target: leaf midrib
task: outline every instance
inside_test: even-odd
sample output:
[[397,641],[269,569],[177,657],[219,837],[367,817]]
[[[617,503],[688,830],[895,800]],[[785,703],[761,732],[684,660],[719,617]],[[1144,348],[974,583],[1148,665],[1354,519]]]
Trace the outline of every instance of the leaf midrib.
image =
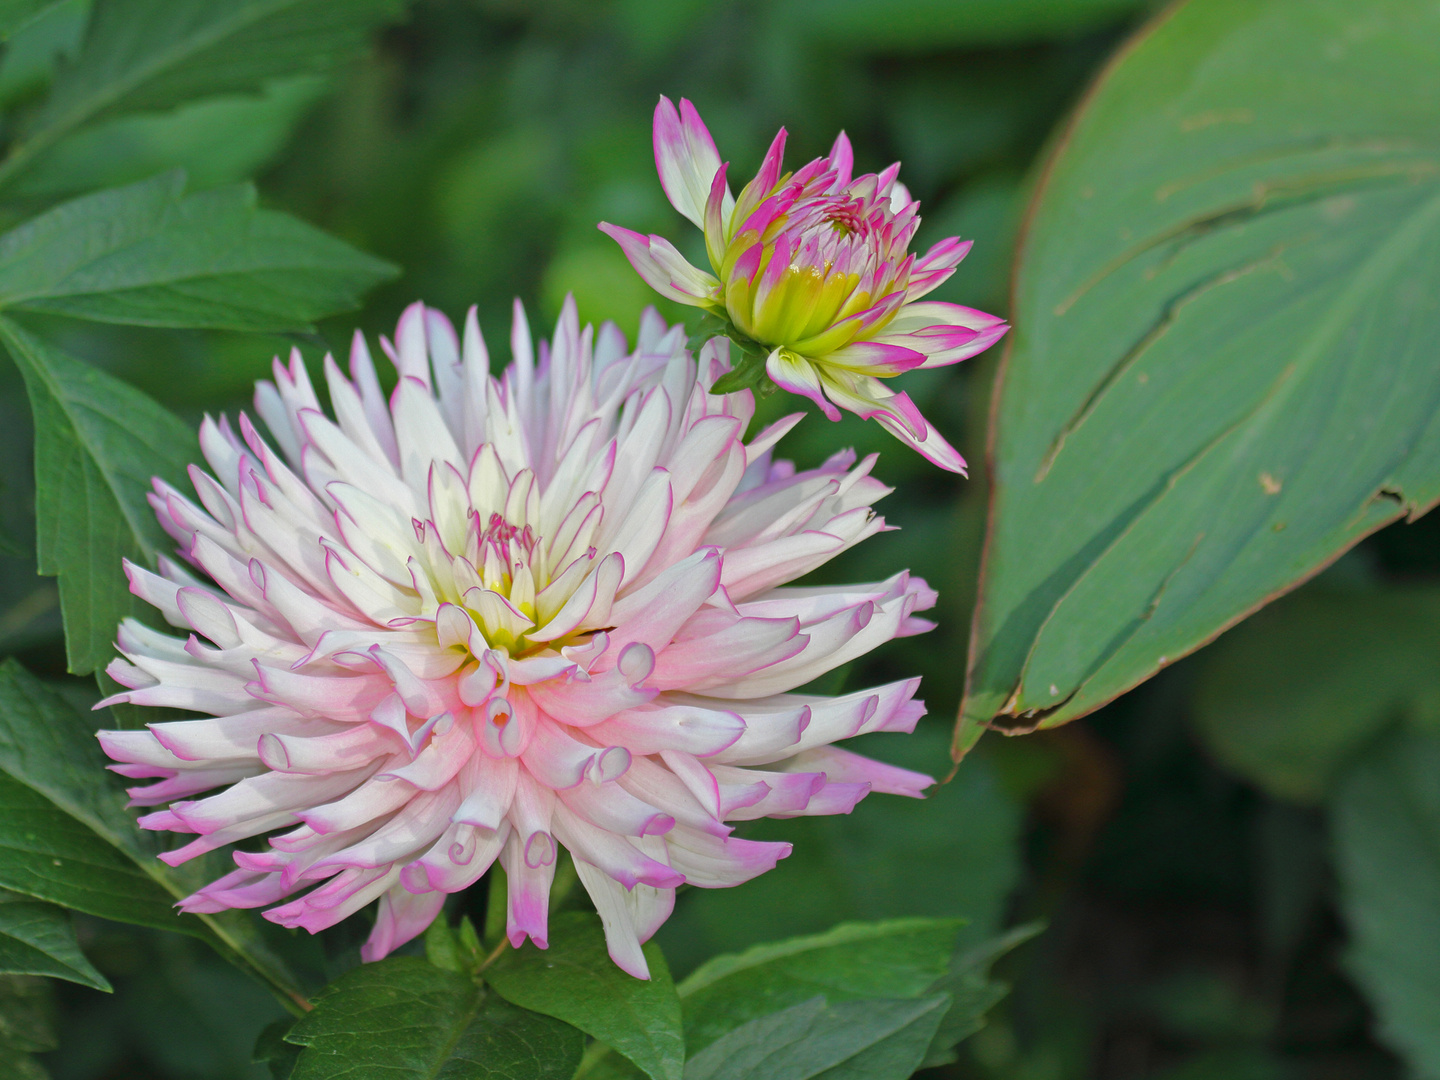
[[[212,24],[210,32],[197,34],[177,42],[170,48],[157,53],[151,63],[139,65],[128,78],[118,79],[108,87],[81,99],[66,113],[62,113],[32,137],[22,142],[0,166],[0,187],[5,184],[39,154],[167,68],[178,66],[186,60],[279,10],[305,2],[305,0],[273,0],[268,4],[256,3]],[[83,48],[76,62],[85,60]]]
[[424,1074],[424,1080],[436,1080],[445,1066],[451,1058],[456,1047],[466,1031],[477,1017],[486,993],[483,986],[475,985],[471,993],[469,1007],[459,1015],[451,1033],[432,1066]]

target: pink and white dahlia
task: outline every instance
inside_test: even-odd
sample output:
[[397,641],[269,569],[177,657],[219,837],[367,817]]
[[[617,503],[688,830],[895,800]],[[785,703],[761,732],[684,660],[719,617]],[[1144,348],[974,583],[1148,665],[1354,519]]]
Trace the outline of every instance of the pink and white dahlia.
[[508,878],[508,940],[546,945],[548,892],[563,845],[603,919],[612,957],[630,974],[647,977],[641,945],[670,914],[677,886],[731,887],[771,868],[791,847],[734,837],[728,821],[847,812],[870,791],[916,796],[933,781],[831,745],[863,731],[910,731],[923,712],[915,679],[832,698],[794,691],[888,639],[924,631],[934,592],[909,574],[855,586],[784,586],[885,526],[870,505],[889,491],[847,452],[803,473],[769,452],[798,416],[742,440],[754,406],[749,390],[720,396],[706,390],[725,370],[719,341],[691,359],[681,332],[647,311],[633,352],[613,324],[581,330],[568,302],[551,341],[535,348],[517,305],[510,367],[493,379],[473,307],[460,337],[441,313],[413,304],[384,348],[400,377],[387,402],[362,336],[355,335],[348,380],[330,356],[323,363],[334,419],[322,408],[298,354],[258,387],[254,404],[271,441],[246,418],[203,422],[199,441],[212,471],[189,470],[199,502],[157,479],[151,501],[188,565],[162,559],[158,573],[127,565],[132,590],[183,632],[172,637],[127,619],[108,673],[128,689],[109,700],[184,710],[200,716],[99,735],[119,774],[157,782],[129,789],[135,805],[159,807],[141,825],[195,836],[161,857],[170,865],[265,834],[269,842],[232,853],[237,868],[180,902],[190,912],[266,906],[270,921],[318,932],[378,899],[378,916],[363,955],[374,961],[425,929],[449,894],[470,886],[498,859]]
[[987,349],[1009,329],[1002,319],[958,304],[921,300],[951,276],[972,245],[951,236],[918,258],[907,250],[919,224],[918,204],[898,180],[898,162],[880,173],[853,177],[853,152],[843,131],[828,154],[791,173],[781,173],[786,130],[778,132],[756,176],[733,198],[714,142],[691,102],[681,99],[679,110],[662,95],[654,118],[654,151],[661,183],[672,205],[703,232],[712,273],[691,265],[668,240],[603,223],[599,227],[617,241],[640,276],[663,296],[717,315],[747,355],[723,389],[752,384],[764,375],[782,388],[809,398],[833,421],[841,408],[874,419],[929,460],[951,471],[964,472],[966,462],[920,414],[909,397],[882,382],[906,371],[954,364]]

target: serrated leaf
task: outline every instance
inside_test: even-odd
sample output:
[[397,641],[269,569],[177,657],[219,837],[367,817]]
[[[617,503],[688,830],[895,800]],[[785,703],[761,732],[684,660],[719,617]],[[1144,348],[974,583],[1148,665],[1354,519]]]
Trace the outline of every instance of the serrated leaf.
[[1440,702],[1440,674],[1433,659],[1440,654],[1440,590],[1412,585],[1368,591],[1323,589],[1317,584],[1273,605],[1222,638],[1205,656],[1194,704],[1196,722],[1210,749],[1226,765],[1275,797],[1306,803],[1318,802],[1326,795],[1335,776],[1389,722],[1403,716],[1428,717]]
[[305,1000],[294,975],[261,941],[246,911],[200,916],[178,914],[171,904],[198,885],[184,867],[174,871],[155,859],[153,841],[139,830],[123,806],[123,796],[104,767],[105,761],[94,737],[96,725],[10,659],[0,664],[0,853],[0,886],[102,917],[187,933],[206,941],[226,958],[265,983],[292,1010]]
[[685,1056],[680,1004],[661,950],[652,942],[644,947],[651,978],[641,981],[620,970],[609,956],[599,918],[584,912],[563,912],[551,918],[549,948],[543,952],[530,944],[503,953],[485,972],[485,980],[504,998],[519,1006],[563,1020],[626,1056],[654,1080],[681,1080]]
[[321,73],[362,51],[373,28],[402,11],[402,0],[97,0],[82,51],[55,81],[48,100],[27,125],[10,157],[0,168],[0,183],[19,173],[43,151],[82,126],[125,112],[164,110],[191,99],[217,94],[259,90],[267,80],[283,76]]
[[1383,524],[1422,513],[1440,497],[1440,371],[1433,344],[1440,332],[1440,154],[1432,138],[1440,119],[1440,8],[1412,0],[1193,0],[1170,9],[1118,55],[1073,118],[1036,193],[1018,260],[1011,342],[996,391],[990,528],[957,751],[967,749],[987,723],[1018,730],[1058,724],[1096,709],[1306,578]]
[[757,946],[739,954],[713,958],[681,982],[678,989],[684,1008],[686,1043],[692,1056],[718,1038],[752,1020],[801,1003],[820,995],[835,1003],[868,998],[915,998],[925,994],[947,971],[963,919],[908,918],[872,923],[845,923],[825,933]]
[[361,293],[395,273],[394,268],[290,216],[257,208],[255,189],[246,183],[186,195],[184,172],[175,171],[65,202],[0,236],[0,309],[34,310],[105,322],[152,326],[277,331],[306,331],[317,318],[357,306]]
[[926,1068],[947,1063],[954,1059],[953,1048],[984,1026],[986,1013],[1009,993],[1009,985],[989,979],[989,968],[997,959],[1036,935],[1043,929],[1042,924],[1032,923],[1018,927],[976,945],[970,945],[962,941],[951,960],[948,971],[927,989],[928,994],[949,994],[951,1005],[940,1022],[922,1064]]
[[1399,732],[1364,757],[1342,778],[1330,808],[1343,912],[1352,940],[1347,965],[1361,984],[1379,1017],[1379,1035],[1408,1062],[1416,1077],[1440,1076],[1440,737]]
[[178,167],[185,170],[192,186],[199,189],[242,181],[252,176],[281,151],[297,125],[328,87],[328,80],[310,75],[269,83],[261,94],[211,97],[183,105],[168,113],[126,115],[80,130],[53,147],[10,186],[16,197],[52,198],[132,183]]
[[0,895],[0,974],[40,975],[63,979],[109,993],[111,986],[101,973],[97,971],[81,951],[69,913],[54,905],[30,901],[16,893]]
[[915,1000],[860,1000],[830,1004],[819,995],[780,1011],[757,1017],[726,1034],[690,1059],[685,1069],[686,1080],[906,1080],[920,1064],[950,1000],[946,995]]
[[569,1080],[579,1062],[583,1047],[583,1034],[564,1022],[510,1005],[466,977],[409,957],[393,957],[355,969],[317,995],[314,1009],[295,1023],[284,1040],[305,1047],[291,1072],[291,1080],[336,1080],[369,1076],[411,1080]]
[[38,569],[43,574],[58,576],[70,671],[82,674],[103,666],[113,654],[114,634],[120,620],[138,609],[121,569],[122,557],[148,564],[168,542],[145,498],[154,476],[182,483],[186,465],[198,455],[197,437],[177,418],[137,390],[73,358],[0,315],[0,338],[23,373],[34,416]]

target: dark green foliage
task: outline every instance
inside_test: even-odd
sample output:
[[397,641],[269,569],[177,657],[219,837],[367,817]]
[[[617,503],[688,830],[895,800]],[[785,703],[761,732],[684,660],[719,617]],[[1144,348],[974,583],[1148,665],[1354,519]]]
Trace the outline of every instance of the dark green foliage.
[[1440,737],[1412,734],[1389,739],[1355,766],[1339,788],[1332,810],[1337,863],[1346,918],[1353,935],[1348,964],[1374,1000],[1380,1019],[1382,1037],[1410,1062],[1417,1077],[1440,1076]]
[[185,175],[177,171],[64,203],[0,237],[0,308],[40,311],[105,322],[157,326],[279,331],[308,329],[313,318],[355,306],[360,293],[394,273],[394,269],[289,216],[257,209],[254,188],[243,184],[185,196]]
[[[713,958],[680,984],[688,1052],[699,1057],[713,1044],[733,1045],[743,1031],[759,1031],[766,1016],[813,1005],[816,1000],[835,1003],[882,999],[932,1000],[942,995],[947,1003],[933,1028],[923,1025],[931,1034],[921,1060],[928,1065],[953,1061],[952,1047],[982,1027],[984,1014],[1005,995],[1006,986],[988,980],[990,963],[1036,932],[1036,927],[1024,928],[1005,937],[976,945],[973,934],[962,934],[964,919],[911,919],[843,924],[824,934],[757,946],[740,954]],[[909,1036],[905,1037],[899,1058],[908,1061]]]
[[519,950],[508,950],[484,972],[485,981],[510,1003],[565,1021],[625,1056],[654,1080],[680,1080],[686,1054],[686,1033],[682,1030],[680,1002],[661,951],[652,943],[644,949],[651,979],[644,982],[621,971],[609,957],[598,917],[569,911],[551,918],[549,948],[542,952],[529,942]]
[[0,887],[116,921],[194,934],[268,984],[288,1004],[303,1000],[294,975],[263,941],[256,925],[241,913],[206,916],[181,915],[171,905],[198,884],[183,870],[171,870],[154,857],[155,847],[123,808],[123,797],[106,772],[92,726],[69,702],[10,660],[0,666],[0,799],[7,808],[0,816]]
[[748,1021],[807,1002],[818,995],[833,1003],[869,998],[914,998],[925,994],[945,973],[963,920],[907,919],[872,924],[843,924],[821,935],[757,946],[739,955],[716,957],[681,982],[680,989],[685,1002],[687,1044],[692,1055]]
[[120,619],[140,609],[119,566],[124,557],[146,565],[169,544],[145,498],[156,475],[178,484],[199,449],[193,431],[163,408],[129,386],[73,358],[0,315],[0,338],[25,377],[35,428],[37,562],[40,573],[59,576],[69,670],[80,675],[103,667],[113,653],[114,633]]
[[583,1043],[582,1033],[563,1022],[506,1004],[467,976],[439,969],[419,959],[396,957],[362,967],[334,983],[317,997],[314,1010],[295,1023],[284,1040],[305,1047],[291,1073],[292,1080],[325,1080],[358,1075],[420,1080],[568,1080],[579,1062]]
[[1051,37],[1064,37],[1076,31],[1109,24],[1141,7],[1140,0],[970,0],[962,5],[941,0],[898,0],[882,7],[860,0],[780,0],[778,17],[790,32],[801,38],[813,38],[829,46],[889,50],[905,53],[928,52],[938,47],[968,47],[1029,41]]
[[1339,771],[1388,723],[1404,717],[1423,724],[1440,717],[1440,596],[1434,589],[1411,586],[1377,589],[1324,587],[1304,590],[1264,611],[1223,638],[1207,656],[1195,703],[1197,718],[1211,748],[1226,765],[1277,797],[1314,803],[1325,796]]
[[43,980],[26,976],[0,974],[0,1076],[8,1080],[46,1080],[47,1074],[30,1055],[53,1050],[58,1042],[55,1031],[52,999]]
[[0,892],[0,974],[41,975],[65,979],[108,992],[111,985],[86,959],[80,949],[69,914],[63,908],[49,904],[32,902],[20,893]]
[[0,168],[0,184],[25,168],[39,154],[83,126],[121,113],[165,109],[210,94],[257,90],[277,76],[323,71],[363,50],[375,25],[399,13],[399,0],[96,0],[80,55],[57,77],[47,100],[25,126],[17,146]]
[[178,916],[170,906],[172,899],[156,882],[98,836],[31,789],[7,775],[0,775],[0,887],[95,915],[167,929],[177,929]]
[[831,1005],[821,995],[778,1012],[752,1019],[716,1041],[687,1063],[686,1080],[841,1080],[904,1080],[918,1067],[950,1000],[945,996],[908,1000],[860,1000]]

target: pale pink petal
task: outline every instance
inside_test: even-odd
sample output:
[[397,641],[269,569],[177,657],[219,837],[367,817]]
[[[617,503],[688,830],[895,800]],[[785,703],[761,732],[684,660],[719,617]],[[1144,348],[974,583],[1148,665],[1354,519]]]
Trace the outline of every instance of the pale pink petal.
[[720,284],[718,279],[690,264],[669,241],[657,235],[646,236],[602,221],[598,228],[617,242],[635,270],[649,285],[662,295],[680,303],[692,305],[712,301]]
[[[923,778],[838,752],[810,761],[836,740],[875,731],[909,731],[923,712],[911,680],[830,700],[789,690],[887,639],[926,630],[934,591],[905,574],[857,586],[784,586],[885,526],[871,506],[890,490],[870,475],[875,460],[843,453],[805,473],[771,457],[796,415],[743,442],[755,406],[750,392],[707,393],[726,366],[722,344],[709,342],[696,363],[685,351],[684,333],[647,312],[632,354],[613,328],[583,331],[568,300],[551,341],[537,343],[517,311],[510,368],[494,379],[473,317],[462,339],[441,313],[412,304],[384,351],[397,367],[398,389],[386,402],[362,339],[352,351],[351,379],[324,365],[336,420],[327,419],[295,356],[256,397],[282,457],[247,420],[203,422],[201,444],[219,479],[192,468],[199,504],[159,481],[151,503],[195,570],[162,559],[159,574],[127,565],[132,590],[182,632],[177,637],[126,619],[109,672],[123,688],[112,700],[186,708],[199,716],[98,736],[137,804],[156,806],[138,824],[189,838],[160,857],[172,866],[240,842],[233,871],[180,903],[191,912],[258,906],[277,924],[317,932],[376,902],[375,927],[361,954],[374,961],[422,932],[451,893],[473,886],[498,859],[507,872],[507,938],[546,945],[549,890],[564,845],[601,914],[615,962],[641,978],[648,973],[641,946],[673,910],[676,886],[730,887],[770,868],[790,848],[733,838],[725,821],[847,812],[870,789],[916,794]],[[838,361],[887,374],[921,352],[932,361],[963,350],[1004,323],[953,305],[924,304],[896,314],[890,298],[853,318],[891,321],[884,340],[853,348],[823,371],[800,359],[777,373],[791,385],[905,427],[912,440],[928,430],[908,401]],[[838,142],[833,161],[810,163],[748,217],[773,221],[834,186],[848,151]],[[668,246],[637,238],[654,272],[697,285]],[[719,168],[704,190],[713,233],[728,204]],[[849,195],[878,213],[878,177],[854,182]],[[685,102],[675,115],[682,143],[704,131]],[[783,133],[762,168],[761,183],[777,183]]]
[[655,160],[661,183],[670,202],[680,213],[698,227],[704,228],[704,206],[715,175],[720,166],[720,158],[710,134],[691,103],[682,97],[678,111],[668,97],[662,95],[655,111],[653,136]]

